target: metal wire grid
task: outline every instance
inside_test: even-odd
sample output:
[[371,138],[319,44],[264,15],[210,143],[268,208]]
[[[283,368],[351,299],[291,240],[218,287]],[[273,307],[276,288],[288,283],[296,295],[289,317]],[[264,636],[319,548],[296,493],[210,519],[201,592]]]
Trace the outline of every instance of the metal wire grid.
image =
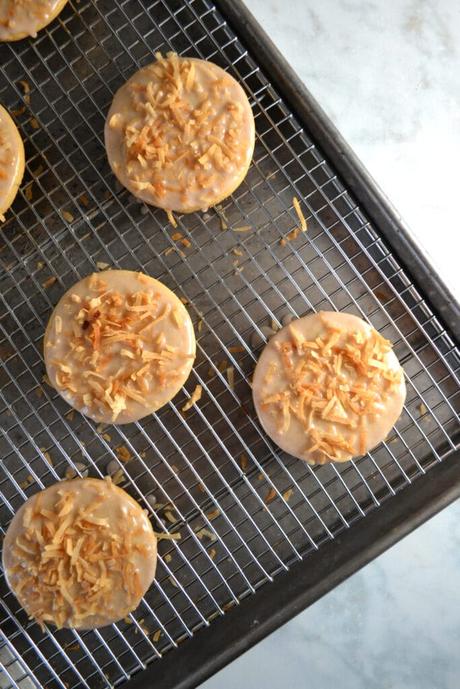
[[[101,476],[121,445],[134,457],[123,467],[126,488],[151,512],[156,530],[181,531],[179,542],[161,542],[157,580],[138,610],[123,622],[95,632],[49,631],[43,634],[25,615],[1,578],[0,618],[4,642],[0,654],[4,667],[0,686],[101,687],[117,684],[179,644],[276,575],[364,517],[443,458],[458,442],[458,353],[453,342],[377,233],[361,212],[315,144],[302,129],[215,7],[206,0],[84,2],[69,4],[57,21],[34,41],[0,47],[0,102],[14,110],[27,143],[27,175],[14,209],[2,231],[0,375],[2,532],[26,497],[84,463],[92,475]],[[246,87],[254,112],[258,136],[254,161],[244,184],[220,211],[181,217],[180,229],[192,246],[179,253],[163,213],[140,204],[116,185],[107,165],[102,139],[103,121],[114,91],[138,67],[148,63],[158,49],[211,59],[227,69]],[[252,345],[252,337],[266,324],[322,308],[346,310],[366,317],[393,342],[407,374],[408,396],[405,410],[392,436],[374,452],[348,465],[312,468],[281,453],[260,431],[251,405],[249,379],[259,352]],[[42,382],[41,340],[51,309],[65,289],[100,263],[147,271],[187,298],[198,339],[198,359],[186,388],[169,405],[147,420],[127,427],[101,429],[83,417],[71,414],[59,396]],[[301,197],[309,217],[309,232],[283,247],[279,240],[296,225],[291,196]],[[182,415],[181,408],[198,382],[205,392],[197,408]],[[230,226],[252,225],[253,231],[242,234],[219,229],[223,215]],[[151,507],[152,496],[169,509]],[[229,384],[227,368],[234,369],[234,385]],[[22,79],[31,86],[25,97]]]

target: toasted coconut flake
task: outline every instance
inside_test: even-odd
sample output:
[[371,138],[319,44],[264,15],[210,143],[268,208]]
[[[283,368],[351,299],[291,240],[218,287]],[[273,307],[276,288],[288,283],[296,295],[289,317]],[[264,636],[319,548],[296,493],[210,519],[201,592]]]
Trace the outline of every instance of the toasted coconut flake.
[[169,223],[175,228],[177,227],[177,222],[172,212],[173,211],[167,210],[166,212]]
[[228,384],[231,390],[234,390],[235,382],[235,375],[234,368],[233,366],[226,368],[226,372]]
[[178,328],[182,327],[183,323],[183,321],[182,312],[177,309],[173,309],[171,313],[173,321]]
[[300,227],[302,232],[306,232],[307,230],[307,223],[300,206],[300,204],[297,198],[293,196],[293,205],[300,222]]
[[[25,187],[24,192],[25,196],[27,201],[31,202],[33,197],[32,182]],[[0,173],[0,177],[1,179],[1,175]]]
[[206,515],[210,522],[211,521],[219,516],[220,516],[221,513],[219,508],[216,508],[210,512],[206,514]]
[[194,390],[190,398],[185,404],[182,408],[182,411],[185,412],[189,410],[193,405],[201,399],[202,393],[202,387],[201,385],[197,385]]
[[45,289],[47,289],[57,282],[57,277],[53,276],[51,276],[48,278],[43,282],[42,283],[42,287]]
[[274,500],[277,495],[277,492],[272,486],[268,491],[264,499],[264,501],[267,505],[268,504]]
[[115,452],[119,460],[125,463],[129,462],[133,459],[132,455],[130,451],[126,446],[122,445],[119,446],[115,448]]
[[240,467],[244,473],[248,468],[249,466],[249,461],[246,454],[244,453],[242,453],[239,458]]
[[234,232],[243,233],[245,233],[253,229],[252,228],[252,227],[248,225],[244,226],[241,226],[232,228]]
[[24,102],[28,104],[30,104],[30,95],[29,95],[31,90],[30,85],[26,80],[19,80],[18,83],[21,87],[23,89],[24,95]]
[[297,227],[295,228],[285,235],[285,237],[280,240],[280,242],[283,246],[288,242],[290,241],[294,241],[299,236],[301,232],[300,228]]
[[181,535],[180,532],[169,533],[165,532],[154,532],[155,535],[158,541],[163,540],[172,540],[176,541],[181,539]]
[[205,527],[201,527],[195,532],[197,537],[201,540],[204,538],[206,538],[213,542],[217,541],[217,535]]
[[28,488],[33,482],[34,484],[34,479],[32,475],[28,475],[26,479],[23,481],[19,483],[20,487],[24,490]]
[[71,212],[64,210],[62,212],[62,216],[64,220],[69,223],[72,223],[74,219],[74,217]]
[[120,467],[111,478],[114,485],[119,485],[123,483],[126,477],[122,469]]
[[53,466],[53,463],[52,458],[49,452],[42,448],[41,449],[41,450],[46,461],[50,466]]
[[22,115],[26,112],[26,108],[27,109],[25,105],[22,106],[16,109],[10,111],[10,114],[14,117],[18,117]]
[[170,510],[165,510],[164,513],[165,517],[169,523],[174,524],[177,522],[177,519]]
[[293,489],[292,488],[288,488],[282,495],[283,499],[288,503],[293,493]]

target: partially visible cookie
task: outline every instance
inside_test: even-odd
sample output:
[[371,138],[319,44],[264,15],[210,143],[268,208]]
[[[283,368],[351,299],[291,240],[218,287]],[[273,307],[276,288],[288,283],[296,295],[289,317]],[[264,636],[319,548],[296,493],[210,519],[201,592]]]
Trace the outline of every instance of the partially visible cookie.
[[365,321],[351,314],[331,312],[320,312],[299,319],[282,328],[266,345],[257,364],[253,378],[253,399],[260,422],[269,436],[285,451],[312,464],[321,464],[332,461],[343,462],[366,453],[385,439],[401,414],[406,394],[404,374],[390,343]]
[[54,20],[61,11],[67,2],[67,0],[0,0],[0,42],[7,42],[20,40],[29,36],[35,38],[38,32]]
[[50,623],[60,628],[90,629],[103,626],[122,619],[137,606],[154,579],[157,559],[157,541],[146,512],[123,490],[113,484],[110,479],[102,480],[85,478],[59,482],[29,498],[14,516],[5,536],[3,546],[3,566],[8,584],[28,614],[41,625]]
[[105,129],[105,142],[109,162],[120,183],[145,202],[169,211],[189,212],[210,208],[234,192],[245,177],[253,154],[255,136],[254,117],[246,94],[232,76],[213,63],[194,58],[182,58],[172,52],[163,58],[158,52],[156,62],[139,70],[117,91],[108,114]]
[[5,214],[13,202],[23,177],[25,166],[25,158],[23,141],[15,124],[8,112],[0,104],[0,223],[5,220]]
[[61,299],[51,315],[44,338],[44,357],[49,380],[66,401],[82,413],[99,422],[121,424],[133,422],[157,410],[174,397],[188,378],[195,358],[195,337],[190,316],[179,298],[162,283],[147,275],[126,270],[108,270],[86,277],[71,288]]

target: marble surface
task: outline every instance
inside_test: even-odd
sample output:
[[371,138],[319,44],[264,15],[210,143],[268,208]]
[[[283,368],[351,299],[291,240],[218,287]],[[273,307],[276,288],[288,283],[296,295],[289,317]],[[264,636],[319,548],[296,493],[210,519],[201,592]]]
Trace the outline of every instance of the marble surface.
[[424,247],[433,264],[459,300],[460,280],[455,253],[447,251],[452,237],[459,228],[457,209],[457,155],[460,150],[460,3],[454,0],[290,0],[246,0],[246,4],[328,114],[409,225],[418,242]]
[[[460,279],[457,266],[457,252],[448,250],[458,228],[456,201],[457,189],[456,152],[460,151],[460,3],[453,0],[303,0],[246,0],[248,6],[310,89],[408,223],[448,286],[460,299]],[[280,689],[336,689],[458,689],[460,682],[460,618],[458,584],[460,569],[460,503],[455,503],[204,684],[200,689]]]
[[458,586],[460,567],[460,504],[456,503],[442,512],[252,649],[202,685],[200,689],[417,689],[458,689],[460,674],[460,622]]

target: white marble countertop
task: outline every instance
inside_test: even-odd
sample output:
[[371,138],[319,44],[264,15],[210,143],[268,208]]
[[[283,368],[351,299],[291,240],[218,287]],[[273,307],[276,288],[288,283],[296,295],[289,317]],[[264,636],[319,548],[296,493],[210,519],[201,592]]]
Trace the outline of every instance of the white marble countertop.
[[433,265],[456,296],[460,300],[460,281],[456,252],[450,251],[453,236],[459,229],[457,207],[458,172],[456,152],[460,152],[460,3],[453,0],[380,0],[259,0],[246,0],[246,4],[322,106],[409,225],[419,244],[423,246]]
[[[248,6],[314,95],[412,229],[413,233],[450,289],[460,300],[460,279],[455,248],[457,223],[456,203],[458,179],[455,154],[460,150],[460,2],[453,0],[288,0],[245,0]],[[334,689],[458,689],[460,674],[460,615],[458,603],[458,579],[460,572],[460,503],[444,511],[204,684],[201,689],[281,689]]]

